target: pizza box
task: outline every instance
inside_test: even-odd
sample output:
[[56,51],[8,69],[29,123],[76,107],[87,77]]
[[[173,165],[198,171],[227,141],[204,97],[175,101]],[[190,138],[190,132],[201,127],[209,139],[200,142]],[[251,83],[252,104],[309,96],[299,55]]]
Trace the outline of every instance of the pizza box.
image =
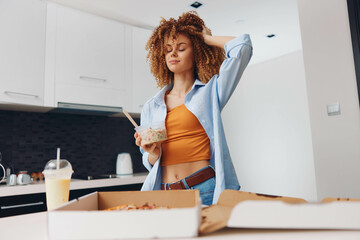
[[225,227],[233,228],[262,229],[325,229],[360,230],[360,199],[328,198],[319,203],[308,203],[304,199],[287,197],[266,195],[240,191],[230,190],[224,190],[220,196],[217,204],[203,209],[202,213],[203,221],[200,227],[200,234],[210,233]]
[[[201,200],[198,190],[177,190],[175,191],[133,191],[111,192],[95,192],[71,201],[53,210],[48,212],[48,229],[49,239],[105,239],[156,238],[191,237],[198,236],[198,232],[201,221]],[[164,208],[148,210],[135,210],[104,211],[102,210],[124,204],[134,204],[141,207],[145,204],[160,206],[169,208]]]

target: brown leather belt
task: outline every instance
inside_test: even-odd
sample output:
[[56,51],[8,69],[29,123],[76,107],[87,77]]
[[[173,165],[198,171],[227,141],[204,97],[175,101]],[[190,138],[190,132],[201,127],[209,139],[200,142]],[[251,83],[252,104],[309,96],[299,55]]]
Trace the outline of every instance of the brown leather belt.
[[[190,176],[185,178],[185,180],[188,186],[191,187],[203,182],[215,176],[215,172],[212,167],[208,167]],[[169,190],[182,189],[186,189],[185,185],[184,184],[181,180],[174,183],[168,184],[166,184],[166,189],[165,189],[164,184],[161,185],[161,189],[164,190]]]

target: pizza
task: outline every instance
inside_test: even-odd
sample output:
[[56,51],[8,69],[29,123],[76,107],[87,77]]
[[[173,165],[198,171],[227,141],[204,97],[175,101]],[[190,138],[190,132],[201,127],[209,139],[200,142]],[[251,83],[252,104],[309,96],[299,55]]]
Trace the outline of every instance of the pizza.
[[150,205],[147,203],[144,204],[140,206],[134,205],[136,204],[130,203],[132,204],[124,204],[109,208],[104,209],[103,211],[113,211],[130,210],[145,210],[162,209],[169,209],[169,207],[156,206],[155,204],[151,205]]

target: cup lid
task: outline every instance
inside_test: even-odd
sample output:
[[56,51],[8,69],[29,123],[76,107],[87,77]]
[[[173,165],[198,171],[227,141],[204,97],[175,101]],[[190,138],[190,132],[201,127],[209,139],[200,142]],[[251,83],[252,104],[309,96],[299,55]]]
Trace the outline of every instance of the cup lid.
[[51,160],[49,160],[45,166],[44,171],[49,172],[58,170],[70,172],[73,172],[72,166],[69,161],[68,161],[64,159],[60,159],[59,169],[57,169],[57,160],[55,159]]

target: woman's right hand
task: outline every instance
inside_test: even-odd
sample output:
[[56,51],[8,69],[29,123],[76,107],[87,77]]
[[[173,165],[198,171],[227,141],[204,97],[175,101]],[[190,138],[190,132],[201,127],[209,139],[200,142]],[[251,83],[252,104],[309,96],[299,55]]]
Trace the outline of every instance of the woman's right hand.
[[149,159],[148,159],[152,166],[153,165],[154,165],[156,161],[159,157],[161,152],[161,142],[148,144],[144,145],[141,145],[141,138],[140,136],[136,131],[134,135],[135,140],[135,144],[143,149],[144,151],[149,153]]
[[207,45],[214,46],[224,49],[226,43],[235,38],[236,37],[228,36],[212,36],[211,31],[205,26],[203,26],[202,34],[204,39],[204,41]]
[[208,44],[207,42],[209,37],[213,36],[212,35],[210,30],[204,25],[203,28],[202,33],[205,43]]

